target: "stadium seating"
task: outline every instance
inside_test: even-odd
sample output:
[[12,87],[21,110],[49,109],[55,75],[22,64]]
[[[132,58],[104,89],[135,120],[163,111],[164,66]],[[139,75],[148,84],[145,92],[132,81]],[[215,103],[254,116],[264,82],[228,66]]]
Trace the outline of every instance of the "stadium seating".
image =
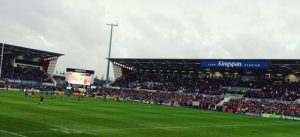
[[128,75],[119,79],[114,83],[112,84],[113,86],[130,88],[147,89],[151,90],[168,91],[181,91],[187,93],[209,94],[212,95],[220,95],[228,93],[241,94],[245,97],[252,98],[268,99],[277,100],[294,101],[300,98],[300,91],[298,87],[300,87],[300,83],[298,82],[293,83],[287,82],[283,80],[271,80],[267,79],[252,81],[245,81],[241,79],[233,78],[215,78],[201,77],[201,78],[193,76],[188,77],[182,76],[171,76],[169,75],[165,76],[151,75],[147,75],[140,73],[132,73]]
[[4,61],[3,66],[2,77],[4,78],[20,80],[27,80],[39,82],[53,82],[51,78],[47,73],[43,71],[36,67],[25,66],[19,67],[14,67],[10,65],[7,61]]
[[[172,106],[179,106],[186,107],[203,109],[208,110],[216,110],[216,104],[220,102],[222,98],[218,96],[212,96],[196,95],[180,94],[173,92],[151,92],[147,91],[129,90],[104,89],[106,90],[104,91],[99,93],[100,96],[104,94],[106,94],[110,96],[120,96],[122,99],[126,100],[130,98],[134,100],[136,100],[144,102],[148,102],[154,104],[168,104]],[[193,102],[197,102],[199,103],[197,106],[193,105]]]
[[42,85],[41,82],[52,83],[53,83],[53,81],[51,77],[45,72],[41,70],[37,67],[23,66],[14,67],[7,62],[9,61],[3,61],[2,77],[5,79],[18,80],[33,81],[36,83],[32,83],[28,82],[27,84],[18,83],[8,82],[7,85],[8,88],[25,89],[36,89],[44,91],[52,91],[56,88],[54,86],[50,86]]
[[257,98],[264,99],[284,100],[289,101],[293,101],[300,98],[300,91],[299,86],[300,88],[300,83],[278,82],[272,82],[265,84],[264,87],[256,91],[248,91],[245,93],[245,97]]
[[[138,72],[131,73],[117,80],[111,86],[123,88],[131,89],[131,92],[122,90],[122,92],[116,91],[110,91],[109,94],[117,94],[122,96],[125,98],[131,96],[137,100],[150,100],[158,104],[166,103],[170,105],[173,104],[177,104],[183,107],[189,107],[207,110],[212,110],[242,114],[249,113],[257,115],[265,113],[270,114],[293,116],[300,116],[300,105],[294,103],[295,100],[300,99],[300,82],[290,82],[283,79],[264,79],[248,81],[241,78],[231,78],[209,77],[203,76],[203,77],[179,75],[170,75],[146,74]],[[220,103],[228,93],[233,94],[239,94],[241,98],[227,100]],[[147,90],[142,92],[138,92],[134,90]],[[195,106],[195,101],[198,102]],[[146,92],[150,90],[151,92]]]
[[217,104],[223,100],[222,96],[206,95],[201,94],[195,95],[172,92],[154,92],[134,90],[114,89],[105,89],[101,92],[99,92],[99,96],[106,94],[110,96],[120,96],[121,99],[127,100],[130,98],[134,100],[146,103],[156,104],[160,104],[160,105],[164,104],[172,106],[178,106],[191,108],[198,109],[218,111],[231,113],[244,114],[248,113],[256,115],[267,113],[267,114],[271,114],[291,116],[300,116],[300,105],[289,102],[284,103],[280,102],[272,102],[269,100],[252,99],[252,100],[244,98],[238,99],[231,99],[227,102],[225,102],[221,107]]

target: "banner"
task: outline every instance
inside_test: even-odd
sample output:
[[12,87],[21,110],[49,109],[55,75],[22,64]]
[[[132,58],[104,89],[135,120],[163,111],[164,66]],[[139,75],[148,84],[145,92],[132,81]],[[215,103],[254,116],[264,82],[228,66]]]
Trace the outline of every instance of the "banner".
[[261,117],[269,118],[270,117],[269,114],[261,114]]
[[283,119],[290,120],[294,120],[296,118],[292,116],[283,116]]
[[230,87],[223,87],[221,88],[226,89],[230,91],[255,91],[255,89],[254,88],[242,87],[237,87],[234,86]]
[[8,79],[7,78],[7,82],[14,83],[21,83],[21,80]]
[[192,104],[192,106],[197,106],[198,108],[199,104],[199,101],[193,101]]
[[277,115],[271,114],[270,113],[269,118],[276,118],[279,119],[284,117],[281,115]]
[[300,121],[300,117],[294,117],[294,120]]
[[55,84],[53,83],[42,83],[42,85],[47,86],[55,86]]
[[254,61],[248,60],[250,61],[244,60],[208,60],[206,61],[202,61],[201,63],[201,67],[208,68],[269,68],[269,64],[268,61]]
[[261,114],[253,113],[245,113],[245,115],[254,116],[259,117],[260,115]]
[[40,90],[36,89],[32,89],[34,88],[30,89],[26,89],[26,91],[31,92],[40,92]]
[[28,81],[24,80],[23,79],[22,84],[29,85],[34,85],[39,84],[37,82],[33,81]]
[[296,99],[298,100],[295,100],[295,104],[300,104],[300,99]]
[[270,118],[282,119],[289,120],[295,120],[300,121],[300,117],[292,116],[279,115],[271,114],[262,114],[260,115],[261,117]]
[[21,91],[21,89],[15,88],[8,88],[9,91]]

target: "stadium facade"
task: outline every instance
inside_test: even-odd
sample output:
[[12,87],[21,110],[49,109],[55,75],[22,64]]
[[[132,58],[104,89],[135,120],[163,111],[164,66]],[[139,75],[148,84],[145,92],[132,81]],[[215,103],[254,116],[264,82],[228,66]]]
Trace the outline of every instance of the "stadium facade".
[[178,74],[191,75],[195,74],[201,76],[206,75],[204,76],[219,77],[225,76],[236,77],[242,77],[246,79],[250,79],[275,78],[279,78],[291,81],[299,81],[300,77],[300,59],[154,59],[132,58],[108,58],[113,64],[114,75],[116,79],[126,75],[127,74],[134,71],[149,73],[162,74],[170,74],[174,75]]

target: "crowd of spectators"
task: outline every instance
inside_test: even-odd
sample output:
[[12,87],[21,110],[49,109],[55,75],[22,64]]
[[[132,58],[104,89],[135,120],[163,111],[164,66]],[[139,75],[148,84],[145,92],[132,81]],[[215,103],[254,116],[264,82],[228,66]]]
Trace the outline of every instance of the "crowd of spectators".
[[266,100],[256,100],[238,99],[231,99],[231,100],[223,104],[223,111],[228,111],[235,113],[243,113],[241,114],[248,113],[258,114],[262,113],[271,114],[281,115],[296,116],[300,116],[300,105],[295,104],[291,104],[276,102],[270,102]]
[[245,93],[245,97],[254,98],[267,99],[280,100],[293,101],[297,99],[300,99],[300,83],[298,82],[291,82],[293,83],[287,82],[269,82],[271,83],[266,83],[263,87],[257,90],[253,91],[248,91]]
[[243,114],[248,113],[257,114],[271,114],[293,116],[300,116],[300,104],[285,103],[275,102],[271,102],[267,100],[250,100],[245,98],[239,99],[231,99],[223,104],[218,104],[224,99],[219,96],[212,96],[200,94],[199,95],[179,94],[175,92],[152,92],[140,90],[135,90],[109,89],[105,89],[98,93],[98,96],[104,96],[102,95],[113,96],[117,96],[125,100],[137,100],[145,103],[160,104],[167,104],[171,106],[176,106],[192,108],[197,109],[218,111],[234,113]]
[[115,81],[112,86],[129,88],[146,89],[152,90],[167,91],[181,91],[187,93],[209,94],[212,95],[221,95],[227,93],[241,94],[245,97],[252,98],[269,99],[278,100],[293,101],[300,98],[300,82],[295,82],[293,83],[282,80],[281,81],[277,79],[275,80],[266,79],[258,80],[246,81],[238,78],[218,77],[209,77],[183,76],[161,75],[151,74],[145,75],[147,74],[136,72],[138,73],[132,73]]
[[[201,88],[206,89],[211,88],[228,87],[230,86],[241,87],[258,88],[263,87],[264,83],[265,84],[269,82],[265,80],[263,81],[244,81],[240,79],[231,77],[213,77],[201,76],[201,77],[193,75],[188,76],[180,75],[165,75],[151,74],[147,74],[136,72],[137,73],[132,73],[125,76],[120,79],[119,79],[113,84],[122,87],[126,87],[133,88],[138,87],[150,89],[159,90],[173,91],[183,89],[190,89]],[[205,85],[208,87],[203,87],[203,85]]]
[[171,92],[153,92],[138,90],[122,90],[110,89],[106,89],[101,92],[99,92],[98,96],[103,96],[104,94],[110,96],[121,96],[119,97],[125,100],[131,99],[154,104],[158,104],[162,105],[163,104],[167,104],[171,106],[178,106],[185,107],[202,109],[207,110],[216,110],[216,106],[219,102],[223,100],[224,99],[218,96],[208,96],[201,94],[197,95],[179,94],[181,93]]
[[5,88],[20,89],[20,90],[33,89],[43,91],[54,91],[59,89],[59,87],[45,85],[39,84],[28,84],[12,83],[6,83],[5,86]]
[[12,79],[17,80],[26,80],[40,82],[53,82],[51,78],[47,73],[43,71],[38,67],[23,66],[13,67],[9,62],[5,61],[3,63],[2,74],[2,78]]

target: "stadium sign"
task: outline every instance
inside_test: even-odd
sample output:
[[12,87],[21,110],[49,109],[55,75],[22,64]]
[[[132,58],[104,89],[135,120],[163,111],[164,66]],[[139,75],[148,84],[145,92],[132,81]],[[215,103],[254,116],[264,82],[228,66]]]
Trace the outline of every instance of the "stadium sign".
[[34,81],[32,81],[22,80],[22,84],[29,85],[37,85],[38,83]]
[[55,86],[55,84],[53,83],[42,82],[41,84],[45,86]]
[[207,61],[202,61],[201,63],[201,67],[207,68],[211,67],[209,68],[269,68],[269,64],[268,61],[247,61],[231,60],[211,60]]
[[74,68],[67,68],[67,72],[73,72],[84,73],[93,74],[96,73],[92,70],[76,69]]
[[288,116],[282,115],[268,114],[260,114],[261,117],[268,118],[282,119],[291,120],[295,120],[300,121],[300,117],[294,116]]
[[13,83],[21,83],[21,80],[8,79],[7,80],[8,82]]

